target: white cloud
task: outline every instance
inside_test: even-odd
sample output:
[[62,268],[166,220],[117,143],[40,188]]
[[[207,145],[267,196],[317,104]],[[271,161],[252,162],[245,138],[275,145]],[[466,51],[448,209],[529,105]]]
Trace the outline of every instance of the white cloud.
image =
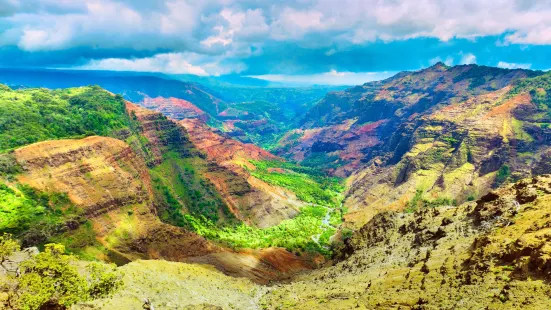
[[[162,54],[158,54],[152,57],[130,59],[118,58],[111,58],[91,61],[87,64],[77,69],[94,70],[133,71],[146,72],[159,72],[173,74],[190,74],[202,76],[211,75],[221,75],[231,73],[239,73],[245,69],[244,65],[239,63],[232,65],[228,65],[215,62],[205,62],[205,59],[199,55],[190,53],[166,53]],[[191,62],[196,62],[201,64],[194,64]]]
[[332,70],[328,73],[327,74],[331,76],[342,77],[346,75],[346,73],[344,72],[337,72],[337,71],[333,69],[334,70]]
[[339,72],[332,70],[325,73],[305,75],[288,75],[278,74],[256,75],[250,77],[252,77],[266,80],[276,82],[299,85],[310,85],[314,84],[325,85],[357,85],[372,81],[381,80],[393,76],[397,72]]
[[[225,0],[166,0],[137,2],[112,0],[57,1],[53,0],[0,0],[0,14],[8,25],[5,29],[18,28],[22,42],[30,39],[24,30],[47,32],[44,49],[73,45],[97,45],[101,34],[110,44],[101,41],[102,45],[117,46],[137,45],[146,48],[170,48],[180,51],[189,50],[198,51],[218,44],[229,46],[237,40],[254,40],[260,42],[269,38],[280,40],[302,40],[313,34],[325,33],[327,41],[345,40],[351,43],[362,43],[379,39],[387,41],[421,37],[433,37],[445,41],[455,38],[471,38],[508,33],[505,38],[505,43],[537,44],[551,44],[551,3],[547,1],[534,1],[521,3],[517,0],[485,1],[473,0],[400,0],[391,1],[369,0],[308,0],[276,1],[272,2]],[[74,31],[74,35],[64,38],[62,45],[52,39],[61,26],[65,25]],[[20,47],[30,46],[34,50],[39,48],[41,44],[21,42]],[[141,39],[146,42],[137,43]]]
[[433,65],[439,62],[443,62],[444,64],[448,66],[452,66],[454,63],[454,59],[452,56],[448,56],[444,59],[443,59],[439,56],[436,57],[429,60],[429,65]]
[[234,41],[234,37],[238,37],[242,39],[255,38],[267,33],[269,28],[265,22],[265,18],[261,9],[250,10],[250,9],[243,12],[239,11],[235,12],[228,9],[224,9],[219,13],[219,17],[224,21],[226,25],[217,25],[212,28],[216,34],[212,35],[201,41],[202,44],[210,47],[215,44],[221,44],[225,46],[230,44]]
[[31,29],[27,29],[23,30],[23,34],[20,39],[18,45],[21,48],[28,51],[44,50],[57,49],[62,48],[70,39],[72,34],[70,30],[66,27],[62,27],[55,31],[47,30]]
[[508,69],[529,69],[531,68],[531,64],[525,63],[512,63],[500,61],[499,63],[498,61],[497,67]]
[[[551,1],[531,1],[509,0],[492,1],[468,0],[295,0],[281,1],[197,0],[160,0],[154,1],[106,0],[0,0],[0,47],[15,46],[26,51],[52,51],[83,47],[89,50],[100,51],[137,51],[139,55],[152,55],[156,53],[199,54],[205,58],[200,63],[189,61],[188,67],[181,61],[177,70],[224,72],[243,68],[238,64],[241,59],[262,53],[273,40],[295,44],[300,48],[324,47],[327,55],[336,60],[335,53],[346,52],[351,45],[371,43],[377,40],[390,41],[424,37],[435,38],[445,42],[455,38],[475,39],[485,36],[502,36],[502,44],[528,44],[551,45]],[[439,60],[448,64],[477,62],[474,54],[457,55],[454,51],[452,56],[442,55]],[[116,58],[120,66],[162,67],[154,55],[150,66],[131,58],[128,63]],[[162,70],[174,70],[165,66]]]
[[465,55],[464,53],[460,61],[461,66],[462,65],[471,64],[476,64],[476,57],[474,54],[470,53],[466,53]]

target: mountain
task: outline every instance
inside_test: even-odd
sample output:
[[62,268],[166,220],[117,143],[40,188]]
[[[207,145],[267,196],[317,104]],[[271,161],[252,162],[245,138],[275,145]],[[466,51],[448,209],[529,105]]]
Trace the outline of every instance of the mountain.
[[[324,233],[329,237],[336,231],[322,225],[322,217],[336,212],[337,189],[323,182],[323,177],[308,174],[253,145],[247,145],[218,134],[196,119],[195,128],[171,120],[159,113],[139,107],[96,86],[55,90],[39,89],[14,90],[2,85],[0,89],[0,121],[2,125],[0,151],[0,199],[3,216],[0,220],[0,231],[15,234],[25,246],[41,245],[48,242],[62,243],[72,252],[86,259],[100,259],[121,264],[138,259],[160,259],[208,263],[231,275],[246,276],[260,283],[286,277],[297,271],[311,268],[324,259],[329,239],[313,240],[314,236]],[[284,167],[289,177],[282,176],[277,167]],[[306,206],[309,201],[317,202],[318,206]],[[308,189],[295,184],[309,184]],[[226,154],[233,154],[230,158],[219,157]],[[301,255],[297,256],[284,248]]]
[[52,89],[97,85],[113,93],[120,94],[126,99],[137,103],[148,97],[161,97],[168,98],[173,97],[189,101],[205,112],[215,116],[228,107],[226,103],[210,94],[208,89],[199,84],[179,81],[163,75],[105,71],[67,70],[10,69],[4,68],[0,70],[0,82],[13,87],[42,87]]
[[424,208],[408,213],[390,211],[379,214],[348,240],[336,262],[331,266],[298,274],[292,280],[271,285],[268,289],[244,279],[229,277],[203,266],[161,261],[137,261],[123,266],[125,286],[113,296],[77,305],[77,309],[137,308],[143,303],[139,297],[149,296],[155,305],[162,305],[170,309],[228,309],[232,307],[254,309],[392,309],[396,308],[417,309],[480,309],[545,309],[549,307],[549,266],[548,225],[551,214],[551,175],[543,175],[501,187],[477,200],[454,207]]
[[[235,138],[237,131],[223,128],[250,122],[251,129],[244,135],[277,136],[269,127],[287,121],[283,107],[272,103],[227,103],[227,108],[214,115],[200,108],[192,98],[143,97],[139,105],[98,86],[58,89],[0,87],[0,232],[10,232],[26,247],[59,242],[80,259],[114,262],[125,272],[125,285],[112,297],[81,303],[76,308],[131,308],[150,297],[156,307],[244,307],[269,309],[432,308],[549,308],[548,218],[551,195],[551,129],[551,74],[537,71],[511,70],[470,65],[450,67],[438,63],[429,68],[329,94],[304,113],[304,117],[277,129],[290,130],[280,139],[273,152]],[[189,264],[209,264],[213,268]]]
[[546,125],[550,120],[547,111],[548,73],[523,70],[510,70],[471,65],[448,67],[442,64],[437,64],[425,70],[401,73],[387,80],[365,84],[339,93],[331,93],[310,110],[302,121],[302,127],[289,133],[280,141],[281,145],[275,154],[283,154],[304,164],[329,167],[335,175],[349,176],[345,202],[349,212],[345,217],[350,226],[360,227],[380,210],[403,210],[411,207],[413,201],[420,201],[426,205],[456,204],[479,197],[508,179],[516,180],[547,171],[546,156],[549,145]]
[[17,69],[1,68],[0,73],[0,82],[15,88],[24,87],[42,87],[52,89],[97,85],[113,93],[122,95],[126,99],[152,110],[158,111],[171,118],[178,120],[186,118],[198,118],[207,122],[212,126],[222,129],[243,142],[251,142],[268,147],[287,130],[296,126],[297,116],[302,115],[329,91],[341,88],[320,86],[295,88],[291,87],[267,87],[257,79],[233,76],[226,76],[215,78],[203,78],[189,75],[175,76],[153,73],[109,71],[37,69]]

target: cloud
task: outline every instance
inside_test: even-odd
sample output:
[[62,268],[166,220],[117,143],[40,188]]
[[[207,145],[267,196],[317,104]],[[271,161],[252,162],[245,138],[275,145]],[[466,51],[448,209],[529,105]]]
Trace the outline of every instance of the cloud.
[[467,54],[463,54],[462,59],[461,57],[460,64],[463,65],[471,64],[475,64],[477,63],[475,54],[469,53],[465,53]]
[[396,72],[338,72],[332,69],[331,71],[319,74],[301,75],[288,75],[278,74],[256,75],[249,76],[256,78],[274,82],[283,82],[298,85],[309,85],[313,84],[328,85],[357,85],[372,81],[381,80],[392,76],[396,74]]
[[[202,76],[213,75],[220,75],[232,73],[238,73],[244,70],[244,64],[229,65],[215,62],[205,62],[200,55],[188,53],[167,53],[160,54],[150,57],[130,59],[120,58],[110,58],[98,60],[93,60],[77,69],[94,70],[134,71],[145,72],[158,72],[174,74],[190,74]],[[196,65],[192,64],[192,60],[201,63]]]
[[[403,69],[416,69],[430,62],[495,64],[499,59],[507,59],[515,63],[526,63],[530,56],[523,59],[510,58],[510,52],[492,56],[498,49],[516,51],[521,46],[529,46],[524,55],[535,55],[537,59],[528,61],[535,67],[547,67],[551,65],[544,62],[551,46],[551,1],[529,1],[509,0],[491,1],[469,0],[395,0],[391,1],[369,0],[299,0],[277,1],[231,0],[79,0],[0,0],[0,50],[16,48],[22,66],[27,58],[28,65],[37,63],[39,58],[46,64],[53,65],[65,58],[74,62],[73,66],[94,65],[134,68],[146,67],[150,70],[184,70],[204,73],[235,72],[246,69],[248,74],[303,74],[335,72],[352,72],[391,71],[399,67]],[[168,54],[185,56],[176,69],[163,65]],[[183,61],[190,55],[201,55],[200,62],[188,60],[189,67]],[[402,48],[397,55],[390,48]],[[463,50],[468,50],[471,54],[459,54]],[[75,51],[82,52],[79,58]]]
[[530,69],[532,65],[528,63],[512,63],[500,61],[499,63],[498,61],[497,67],[501,68],[510,69]]

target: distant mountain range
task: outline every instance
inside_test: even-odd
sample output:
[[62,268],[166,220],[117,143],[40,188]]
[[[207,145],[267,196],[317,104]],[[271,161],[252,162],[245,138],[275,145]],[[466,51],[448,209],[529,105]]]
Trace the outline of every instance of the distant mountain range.
[[[0,70],[0,82],[14,88],[43,87],[51,89],[97,85],[115,94],[120,94],[126,99],[151,109],[159,111],[177,120],[193,116],[205,119],[212,126],[222,129],[233,137],[245,142],[253,142],[268,147],[274,144],[277,138],[287,130],[295,126],[299,118],[303,114],[329,91],[344,89],[344,87],[324,86],[300,87],[264,87],[264,80],[231,75],[218,77],[201,77],[190,75],[171,76],[158,73],[147,73],[108,71],[29,69],[13,69],[5,68]],[[184,100],[186,104],[169,98]]]

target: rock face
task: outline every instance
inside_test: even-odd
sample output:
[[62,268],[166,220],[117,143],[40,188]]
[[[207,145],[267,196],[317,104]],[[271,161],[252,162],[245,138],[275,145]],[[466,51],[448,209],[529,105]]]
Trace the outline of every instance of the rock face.
[[[70,199],[77,207],[82,209],[87,220],[91,222],[96,239],[107,249],[124,260],[147,259],[160,259],[206,263],[211,264],[231,275],[248,277],[254,281],[261,282],[288,277],[292,273],[313,267],[308,262],[282,249],[273,249],[239,252],[232,251],[216,246],[197,234],[161,222],[156,215],[155,201],[146,164],[142,158],[136,154],[128,144],[116,139],[96,136],[77,140],[58,140],[41,142],[20,148],[15,151],[16,158],[24,172],[17,177],[20,182],[42,191],[66,193]],[[100,257],[108,261],[110,257]]]
[[127,144],[117,139],[95,136],[77,140],[59,140],[42,142],[20,148],[15,151],[15,155],[18,162],[23,168],[25,172],[17,177],[19,181],[46,192],[59,192],[68,193],[71,200],[83,208],[87,217],[95,217],[126,205],[150,204],[151,196],[149,175],[142,159],[136,155]]
[[260,227],[266,227],[275,225],[286,219],[290,218],[298,213],[298,209],[304,205],[292,192],[282,188],[268,184],[252,176],[245,167],[249,169],[256,169],[249,160],[275,160],[277,157],[262,149],[251,144],[246,144],[226,137],[210,128],[204,123],[196,119],[186,119],[178,122],[188,133],[191,141],[197,149],[203,152],[211,163],[206,175],[215,186],[231,209],[238,218]]
[[[188,246],[177,250],[182,257],[205,254],[216,251],[216,247],[197,235],[161,223],[155,214],[152,192],[148,170],[142,158],[136,155],[126,143],[112,138],[102,137],[90,137],[78,140],[60,140],[41,142],[15,150],[16,158],[25,171],[17,177],[20,182],[42,191],[66,193],[73,203],[84,210],[85,217],[93,222],[97,237],[104,242],[106,246],[125,254],[130,258],[151,256],[152,250],[161,254],[171,248],[165,244],[169,240],[192,246]],[[161,238],[162,234],[168,234],[170,238]],[[132,246],[140,242],[139,247]]]
[[469,202],[457,207],[424,208],[412,213],[396,213],[391,211],[378,214],[353,235],[342,252],[342,261],[331,267],[307,273],[297,277],[293,283],[276,287],[265,296],[263,301],[268,309],[284,308],[291,309],[349,309],[353,308],[374,309],[455,309],[459,308],[474,309],[543,309],[551,307],[551,300],[547,297],[551,290],[547,284],[551,277],[549,262],[550,250],[548,244],[551,190],[551,176],[545,175],[524,180],[490,193],[477,201]]
[[350,210],[345,219],[351,227],[359,228],[379,212],[387,210],[403,210],[416,196],[427,203],[456,204],[475,199],[507,180],[514,180],[550,171],[546,160],[550,145],[548,124],[551,120],[547,112],[548,74],[523,70],[506,70],[473,65],[450,67],[438,64],[425,70],[399,74],[387,80],[369,83],[338,93],[330,94],[310,111],[303,121],[303,126],[283,138],[283,145],[278,154],[289,151],[295,159],[305,162],[328,164],[336,175],[350,176],[344,205]]
[[158,97],[155,98],[145,97],[139,104],[145,108],[157,111],[168,117],[172,119],[178,120],[187,119],[185,118],[199,119],[205,122],[209,119],[209,115],[194,105],[189,101],[172,97],[168,98]]

